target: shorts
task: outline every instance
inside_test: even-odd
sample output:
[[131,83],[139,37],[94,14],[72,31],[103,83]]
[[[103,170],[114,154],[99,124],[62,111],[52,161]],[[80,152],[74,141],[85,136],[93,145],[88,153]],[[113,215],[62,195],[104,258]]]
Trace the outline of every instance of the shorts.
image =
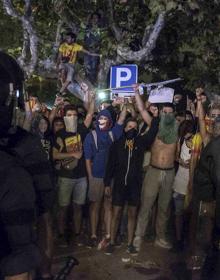
[[89,182],[89,186],[88,197],[90,201],[95,202],[101,202],[103,198],[104,192],[104,185],[103,178],[99,178],[93,177]]
[[184,211],[185,195],[183,194],[179,194],[181,193],[174,192],[173,194],[175,209],[175,215],[181,215],[185,212]]
[[87,181],[86,177],[75,179],[60,177],[58,179],[58,203],[60,207],[64,207],[69,205],[71,202],[71,198],[73,203],[80,205],[84,205],[86,200],[87,190]]
[[115,206],[124,206],[125,202],[129,203],[128,204],[128,206],[132,206],[136,207],[138,206],[140,202],[141,192],[141,186],[139,187],[132,185],[123,186],[125,185],[114,185],[112,193],[112,205]]

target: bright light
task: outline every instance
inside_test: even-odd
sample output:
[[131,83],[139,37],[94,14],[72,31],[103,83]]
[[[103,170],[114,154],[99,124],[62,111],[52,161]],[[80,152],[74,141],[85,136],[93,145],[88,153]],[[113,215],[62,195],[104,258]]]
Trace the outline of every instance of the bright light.
[[99,92],[98,93],[98,98],[100,99],[104,99],[106,97],[106,93],[101,91]]

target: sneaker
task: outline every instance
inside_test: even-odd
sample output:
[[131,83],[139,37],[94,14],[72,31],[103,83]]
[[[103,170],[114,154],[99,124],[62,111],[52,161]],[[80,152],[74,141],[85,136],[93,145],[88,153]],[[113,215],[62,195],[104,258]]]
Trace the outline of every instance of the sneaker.
[[201,255],[193,255],[195,256],[190,256],[190,257],[187,261],[187,268],[190,270],[201,270],[202,266],[203,267],[205,260],[205,256]]
[[110,238],[108,238],[105,237],[99,242],[98,246],[98,250],[101,250],[107,247],[110,242]]
[[164,239],[163,239],[159,238],[161,239],[156,239],[155,244],[154,242],[155,246],[158,246],[165,249],[171,249],[172,247],[172,246],[169,242]]
[[92,248],[97,247],[98,243],[97,241],[97,237],[91,237],[88,242],[87,244],[87,248]]
[[111,255],[114,251],[115,247],[113,244],[109,243],[105,250],[105,254],[107,255]]
[[142,238],[140,236],[136,236],[134,239],[133,244],[137,251],[138,253],[140,250],[142,242]]
[[65,235],[61,235],[61,233],[58,237],[58,246],[61,247],[65,248],[69,246],[68,245],[67,239]]
[[135,247],[131,244],[127,246],[127,253],[128,253],[133,256],[137,256],[138,254],[138,252]]

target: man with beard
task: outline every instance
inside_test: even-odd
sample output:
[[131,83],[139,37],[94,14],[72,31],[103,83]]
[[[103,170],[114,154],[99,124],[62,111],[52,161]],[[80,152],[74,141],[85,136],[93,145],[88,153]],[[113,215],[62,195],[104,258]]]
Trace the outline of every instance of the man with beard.
[[[110,196],[112,191],[112,201],[113,209],[111,227],[111,240],[106,250],[105,254],[109,255],[113,253],[116,235],[118,229],[120,218],[124,204],[128,201],[128,241],[127,252],[134,256],[137,252],[133,245],[133,239],[136,221],[137,209],[140,201],[142,180],[142,166],[145,150],[150,147],[154,140],[158,130],[158,118],[154,118],[152,121],[151,126],[146,134],[142,135],[138,135],[138,127],[137,120],[133,118],[129,118],[126,122],[124,130],[124,135],[117,141],[113,144],[110,150],[104,181],[105,187],[105,195]],[[113,179],[114,181],[113,191],[110,186]]]
[[[174,166],[178,135],[178,126],[176,122],[172,103],[163,104],[160,114],[159,131],[151,149],[151,156],[150,165],[144,179],[141,198],[141,203],[135,235],[134,244],[138,251],[139,250],[147,227],[151,210],[158,196],[158,209],[156,221],[156,236],[155,245],[168,249],[172,247],[166,239],[166,229],[168,218],[169,218],[168,213],[170,203],[172,196],[172,187],[175,175]],[[144,120],[151,121],[151,117],[148,112],[144,108],[143,103],[139,95],[138,90],[135,92],[138,108]]]

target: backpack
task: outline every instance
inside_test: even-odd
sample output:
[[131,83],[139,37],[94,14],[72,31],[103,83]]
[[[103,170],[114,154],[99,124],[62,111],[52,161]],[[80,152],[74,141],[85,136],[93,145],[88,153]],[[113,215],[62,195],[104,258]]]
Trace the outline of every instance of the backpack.
[[[98,150],[98,143],[96,130],[92,130],[91,132],[93,137],[96,149]],[[108,133],[110,138],[112,140],[112,144],[114,141],[114,137],[112,131],[109,131]]]

